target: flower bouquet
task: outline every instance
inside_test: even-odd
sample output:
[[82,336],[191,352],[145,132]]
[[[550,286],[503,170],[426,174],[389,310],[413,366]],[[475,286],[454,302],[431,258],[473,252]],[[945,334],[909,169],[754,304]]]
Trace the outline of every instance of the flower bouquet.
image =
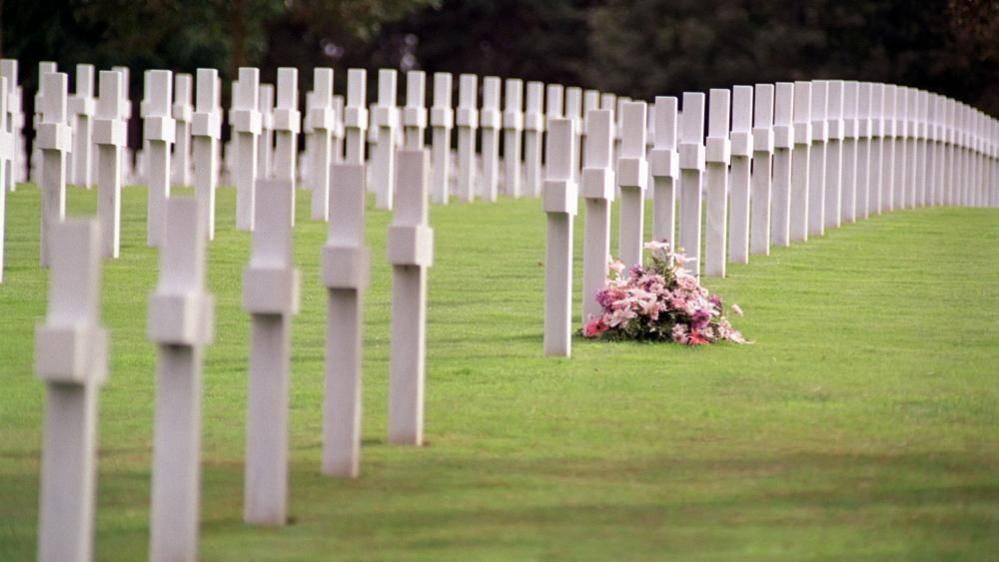
[[[723,302],[720,296],[710,294],[684,266],[690,260],[683,253],[674,252],[667,242],[650,242],[644,245],[652,257],[647,265],[636,265],[626,270],[623,264],[616,260],[610,263],[610,274],[605,288],[597,292],[596,299],[603,310],[602,314],[589,317],[582,330],[583,337],[615,340],[668,341],[694,346],[724,341],[748,343],[741,333],[734,329],[725,315]],[[731,305],[731,311],[741,316],[742,312],[738,305]]]

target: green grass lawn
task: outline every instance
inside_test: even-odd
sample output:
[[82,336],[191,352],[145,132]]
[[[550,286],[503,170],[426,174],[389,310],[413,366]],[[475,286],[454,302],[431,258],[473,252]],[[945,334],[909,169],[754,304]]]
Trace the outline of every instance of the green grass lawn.
[[[702,348],[575,340],[572,359],[542,358],[544,217],[537,199],[432,208],[437,260],[430,273],[426,423],[427,447],[407,448],[386,445],[390,270],[383,251],[389,213],[370,210],[367,229],[374,263],[365,309],[364,412],[362,478],[350,482],[319,475],[325,305],[317,267],[326,225],[307,220],[307,195],[300,192],[294,252],[302,274],[302,311],[293,321],[290,525],[279,529],[252,528],[241,522],[247,357],[248,317],[240,307],[241,273],[248,260],[249,234],[233,230],[234,191],[219,191],[218,234],[210,249],[210,286],[217,299],[217,341],[206,353],[201,554],[204,560],[871,560],[996,560],[999,540],[999,210],[921,209],[880,216],[730,269],[730,278],[706,283],[747,312],[734,322],[755,345]],[[155,252],[145,247],[145,189],[124,190],[122,258],[105,266],[103,319],[112,334],[111,376],[101,396],[100,469],[96,546],[100,560],[139,560],[147,556],[155,352],[145,335],[146,307],[158,273]],[[8,198],[6,278],[0,296],[0,561],[29,560],[35,556],[38,480],[44,386],[32,373],[33,328],[45,313],[47,276],[38,266],[38,191],[26,185]],[[96,194],[73,188],[68,192],[70,215],[93,213]]]

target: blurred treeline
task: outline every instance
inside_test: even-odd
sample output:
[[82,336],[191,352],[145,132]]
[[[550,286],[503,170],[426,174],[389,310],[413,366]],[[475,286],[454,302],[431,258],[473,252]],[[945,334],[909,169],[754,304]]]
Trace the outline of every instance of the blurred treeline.
[[[91,62],[102,68],[123,64],[132,67],[131,91],[138,96],[143,68],[163,68],[189,72],[204,66],[219,68],[228,80],[239,66],[260,66],[264,81],[273,81],[278,66],[298,66],[303,90],[310,87],[312,66],[416,69],[499,75],[590,87],[639,98],[757,82],[831,77],[900,83],[944,93],[999,116],[999,1],[991,0],[287,0],[0,0],[2,56],[19,58],[25,91],[34,91],[38,60],[53,60],[69,73],[77,62]],[[344,91],[343,73],[335,89]]]

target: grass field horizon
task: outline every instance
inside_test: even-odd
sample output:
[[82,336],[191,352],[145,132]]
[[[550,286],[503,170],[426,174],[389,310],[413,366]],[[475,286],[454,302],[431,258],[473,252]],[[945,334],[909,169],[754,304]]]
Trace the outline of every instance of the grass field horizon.
[[[525,199],[431,207],[436,259],[429,276],[426,448],[391,447],[385,443],[391,274],[384,247],[390,213],[368,209],[367,232],[372,254],[372,282],[365,304],[362,477],[349,482],[319,475],[326,305],[317,267],[327,225],[308,220],[308,196],[299,191],[294,255],[302,277],[302,311],[292,321],[290,525],[275,530],[242,524],[248,319],[241,306],[241,275],[249,256],[249,233],[234,230],[234,190],[218,190],[217,238],[209,246],[209,287],[217,302],[216,342],[205,355],[201,556],[205,560],[968,560],[995,559],[999,542],[999,209],[919,208],[881,215],[729,268],[727,279],[706,278],[704,284],[747,312],[732,321],[754,345],[681,346],[575,340],[570,360],[542,357],[544,217],[539,200]],[[105,262],[103,318],[112,338],[109,379],[101,394],[96,556],[103,561],[147,558],[155,348],[146,338],[146,304],[158,277],[156,251],[145,246],[145,188],[123,189],[121,259]],[[25,184],[7,199],[6,270],[0,300],[0,561],[34,559],[44,385],[32,371],[34,327],[46,312],[47,273],[38,267],[38,190]],[[68,215],[93,214],[96,192],[69,188]],[[576,224],[576,318],[578,324],[582,213]]]

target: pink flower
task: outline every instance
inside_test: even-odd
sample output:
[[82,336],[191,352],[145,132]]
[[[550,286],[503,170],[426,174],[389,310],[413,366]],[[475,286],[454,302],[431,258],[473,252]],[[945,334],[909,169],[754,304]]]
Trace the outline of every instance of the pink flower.
[[700,330],[694,329],[690,332],[690,336],[687,343],[692,346],[698,345],[702,345],[710,343],[710,340],[703,335]]
[[616,296],[614,291],[610,289],[603,289],[598,291],[595,297],[596,302],[605,310],[610,308],[616,299]]
[[688,334],[687,327],[682,324],[675,324],[671,331],[671,337],[673,341],[677,343],[686,344],[688,339]]
[[[703,345],[725,340],[748,344],[740,333],[733,329],[724,314],[724,305],[719,295],[710,294],[697,278],[681,266],[694,260],[676,251],[664,240],[646,243],[651,261],[626,267],[621,261],[615,260],[608,264],[609,272],[605,287],[593,296],[603,309],[603,315],[589,318],[583,328],[583,336],[594,339],[607,331],[629,339],[668,340],[687,345]],[[733,314],[742,315],[742,310],[736,305],[732,305]]]
[[585,324],[583,328],[583,333],[584,337],[591,338],[599,337],[602,334],[608,330],[608,326],[604,323],[602,318],[595,318]]
[[624,324],[628,321],[637,317],[637,314],[629,308],[621,308],[612,312],[608,322],[609,327],[617,327]]
[[700,309],[695,312],[692,317],[691,322],[692,331],[702,330],[708,326],[712,315],[705,309]]
[[682,275],[677,277],[677,281],[680,288],[690,291],[694,291],[699,288],[698,282],[696,278],[692,276],[688,275]]

